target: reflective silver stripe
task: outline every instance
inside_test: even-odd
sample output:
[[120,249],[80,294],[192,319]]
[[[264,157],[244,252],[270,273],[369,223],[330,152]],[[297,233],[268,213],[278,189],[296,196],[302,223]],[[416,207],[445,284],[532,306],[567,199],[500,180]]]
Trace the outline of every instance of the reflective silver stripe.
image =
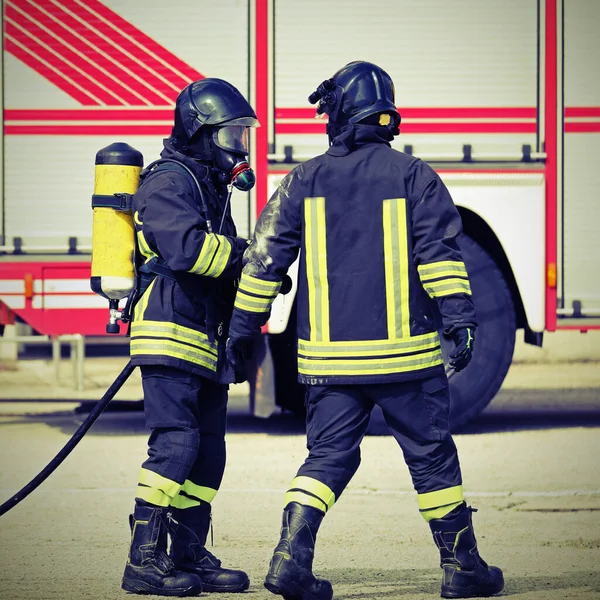
[[406,338],[387,340],[349,341],[341,341],[316,343],[298,339],[298,355],[321,357],[337,357],[384,356],[394,354],[403,354],[412,353],[424,350],[431,350],[440,346],[438,332],[434,332]]
[[304,202],[305,236],[305,258],[308,289],[309,320],[311,340],[316,341],[328,340],[330,335],[329,330],[329,293],[327,275],[325,197],[305,197]]

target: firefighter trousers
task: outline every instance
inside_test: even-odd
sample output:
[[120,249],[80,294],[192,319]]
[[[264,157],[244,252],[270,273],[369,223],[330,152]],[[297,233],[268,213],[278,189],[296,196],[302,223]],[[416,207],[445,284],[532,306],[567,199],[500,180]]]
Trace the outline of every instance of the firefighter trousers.
[[225,433],[228,386],[213,382],[203,377],[173,367],[156,365],[141,367],[146,425],[151,431],[148,442],[148,457],[142,465],[137,498],[155,505],[188,508],[199,505],[202,501],[210,503],[216,494],[222,480],[226,461]]
[[446,376],[442,374],[422,380],[384,384],[307,386],[306,404],[307,408],[307,446],[309,454],[298,472],[286,497],[286,502],[293,501],[311,505],[326,511],[338,499],[360,465],[360,444],[366,432],[372,410],[378,405],[392,434],[401,448],[415,488],[419,496],[419,505],[423,514],[446,504],[450,505],[462,501],[462,480],[457,450],[449,430],[449,390]]

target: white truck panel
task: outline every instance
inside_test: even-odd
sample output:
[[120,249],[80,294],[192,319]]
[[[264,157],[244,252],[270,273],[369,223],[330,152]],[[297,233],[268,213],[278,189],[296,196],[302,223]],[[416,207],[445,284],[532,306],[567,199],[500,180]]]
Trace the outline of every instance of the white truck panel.
[[[386,0],[359,1],[333,0],[324,3],[319,0],[277,0],[275,15],[275,49],[276,57],[275,102],[277,107],[309,107],[307,96],[323,81],[348,62],[355,60],[370,60],[386,69],[395,83],[397,105],[403,107],[535,107],[537,90],[537,0],[506,0],[502,2],[482,2],[478,0],[426,0],[418,2],[405,0],[391,3]],[[480,149],[519,152],[522,144],[535,143],[535,134],[521,134],[505,140],[504,134],[488,135],[483,139],[475,133],[462,133],[456,136],[404,134],[402,144],[413,144],[419,155],[444,151],[444,141],[448,152],[459,153],[463,144],[472,143]],[[324,141],[315,138],[317,145],[311,149],[308,137],[285,135],[276,137],[276,151],[282,153],[284,145],[292,145],[298,153],[318,153]]]
[[513,272],[523,303],[529,328],[540,333],[545,327],[545,190],[543,174],[516,173],[505,175],[466,173],[440,173],[456,205],[471,210],[482,218],[491,228],[501,243]]
[[6,109],[17,109],[30,110],[54,108],[67,108],[72,109],[81,108],[80,104],[66,93],[44,78],[8,52],[4,51],[4,104]]
[[[559,296],[565,309],[571,309],[575,301],[581,302],[583,315],[591,309],[597,314],[600,309],[600,282],[598,260],[600,253],[600,237],[597,232],[600,221],[600,171],[598,167],[598,157],[600,153],[600,130],[587,127],[578,132],[569,129],[571,125],[600,122],[597,111],[600,106],[600,79],[597,74],[600,61],[600,44],[598,40],[598,25],[600,21],[600,3],[596,0],[579,0],[575,2],[564,2],[564,104],[566,108],[565,119],[563,187],[563,219],[562,223],[563,245],[562,284],[559,288]],[[570,117],[569,108],[596,107],[595,118],[590,111],[585,111],[586,117]]]

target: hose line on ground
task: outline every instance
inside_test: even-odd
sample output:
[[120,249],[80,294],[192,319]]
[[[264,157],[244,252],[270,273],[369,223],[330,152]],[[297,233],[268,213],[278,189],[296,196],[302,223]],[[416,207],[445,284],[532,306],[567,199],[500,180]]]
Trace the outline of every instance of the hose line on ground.
[[54,471],[65,459],[83,437],[132,373],[135,369],[130,360],[122,371],[108,389],[100,400],[96,403],[88,416],[65,445],[43,470],[18,492],[0,506],[0,516],[12,509],[32,492],[51,475]]

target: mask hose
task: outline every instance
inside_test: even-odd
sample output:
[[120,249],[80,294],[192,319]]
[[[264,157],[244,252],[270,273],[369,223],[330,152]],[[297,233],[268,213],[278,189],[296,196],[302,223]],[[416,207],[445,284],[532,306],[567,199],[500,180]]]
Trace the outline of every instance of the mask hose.
[[227,187],[228,193],[219,228],[218,233],[221,233],[225,217],[230,203],[233,187],[242,191],[248,191],[253,188],[256,181],[256,178],[254,172],[247,161],[241,161],[235,165],[231,172],[231,177],[230,182]]

